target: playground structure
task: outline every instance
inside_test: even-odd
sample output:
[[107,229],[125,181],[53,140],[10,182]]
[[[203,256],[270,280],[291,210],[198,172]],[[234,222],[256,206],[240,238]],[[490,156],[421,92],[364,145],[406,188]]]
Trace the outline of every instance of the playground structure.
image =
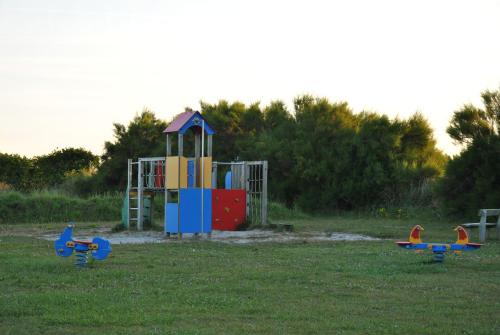
[[440,243],[423,243],[420,236],[420,232],[424,230],[422,226],[417,225],[412,228],[408,241],[401,242],[403,241],[396,242],[401,248],[418,251],[429,250],[434,254],[434,262],[443,262],[446,253],[451,252],[455,254],[459,254],[463,251],[467,251],[479,249],[483,244],[470,243],[467,231],[462,226],[458,226],[454,229],[457,233],[458,237],[456,242],[452,244]]
[[59,238],[55,241],[54,246],[57,255],[63,257],[68,257],[75,252],[75,266],[80,267],[85,267],[88,262],[88,254],[91,253],[93,259],[100,260],[106,259],[113,249],[109,241],[99,237],[94,237],[92,241],[86,241],[76,240],[72,238],[74,224],[70,223],[61,234]]
[[[154,157],[140,158],[136,161],[128,160],[128,177],[126,194],[122,210],[122,223],[127,229],[134,225],[139,230],[143,230],[144,224],[153,222],[153,206],[155,194],[164,194],[164,233],[168,236],[175,234],[192,233],[196,234],[203,233],[210,234],[212,230],[237,230],[244,224],[263,225],[267,223],[267,161],[216,162],[212,158],[213,136],[215,132],[198,112],[187,111],[178,115],[164,131],[166,135],[166,157]],[[185,157],[185,148],[195,152],[192,157]],[[176,139],[176,154],[172,155]],[[185,136],[190,141],[184,143]],[[194,134],[194,139],[187,137]],[[217,188],[219,184],[224,188]]]

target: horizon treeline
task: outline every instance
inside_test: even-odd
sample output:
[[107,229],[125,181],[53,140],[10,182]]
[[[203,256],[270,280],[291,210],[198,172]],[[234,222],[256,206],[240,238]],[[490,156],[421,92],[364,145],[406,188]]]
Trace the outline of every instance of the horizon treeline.
[[[446,212],[471,215],[472,211],[500,201],[499,188],[489,188],[499,184],[500,160],[499,156],[498,124],[500,117],[500,90],[483,92],[484,110],[467,104],[453,115],[448,132],[453,139],[464,145],[463,153],[451,159],[437,148],[432,128],[422,114],[417,113],[405,119],[390,119],[386,115],[369,112],[354,113],[346,102],[331,102],[327,99],[307,95],[296,97],[292,112],[279,100],[262,107],[257,103],[246,105],[240,102],[231,103],[222,100],[215,104],[201,103],[201,113],[214,130],[214,159],[218,161],[249,160],[269,160],[269,197],[290,207],[296,206],[307,211],[323,211],[405,206],[445,207]],[[126,159],[153,156],[163,156],[165,152],[165,140],[163,132],[168,123],[160,119],[150,110],[144,109],[128,125],[114,124],[114,140],[104,143],[104,152],[100,159],[83,149],[63,149],[68,150],[82,150],[71,154],[79,157],[73,166],[52,165],[54,171],[38,169],[40,158],[35,158],[34,162],[16,155],[0,154],[0,182],[15,189],[26,191],[57,186],[79,196],[116,191],[125,191],[127,174]],[[39,182],[16,182],[16,177],[28,181],[30,172],[37,171],[38,176],[50,171],[45,185]],[[483,164],[485,154],[489,165],[473,177],[467,176],[467,169]],[[14,175],[12,171],[24,170],[18,166],[32,165],[28,173]],[[486,187],[477,187],[477,183],[483,185],[487,179],[489,195],[480,194]],[[462,178],[475,179],[466,187],[461,187]],[[61,158],[61,152],[54,152],[44,158]],[[455,199],[466,195],[468,200]]]

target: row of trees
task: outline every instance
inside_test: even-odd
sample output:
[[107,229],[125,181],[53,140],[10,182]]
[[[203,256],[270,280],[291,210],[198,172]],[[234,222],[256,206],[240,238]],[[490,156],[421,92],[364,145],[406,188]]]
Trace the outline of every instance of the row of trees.
[[83,174],[90,175],[96,172],[99,165],[99,157],[84,149],[66,148],[67,149],[57,150],[47,155],[38,156],[31,159],[17,155],[0,153],[0,181],[3,185],[3,187],[12,188],[23,191],[28,191],[52,188],[62,184],[68,177]]
[[[431,126],[419,112],[407,119],[390,119],[386,116],[368,112],[354,114],[346,102],[335,103],[305,95],[295,98],[292,112],[282,101],[275,101],[262,108],[258,103],[246,105],[239,102],[229,103],[223,100],[215,104],[201,103],[201,112],[216,132],[214,140],[214,157],[220,161],[243,160],[269,160],[269,184],[272,197],[291,206],[296,205],[307,210],[349,209],[372,206],[430,205],[436,193],[431,192],[435,185],[446,207],[456,213],[471,213],[479,208],[498,205],[500,201],[499,181],[500,161],[500,140],[498,132],[500,125],[500,91],[487,91],[482,94],[484,109],[468,105],[455,112],[448,129],[450,136],[464,147],[463,153],[451,159],[437,149]],[[133,158],[165,155],[165,143],[163,131],[167,125],[165,121],[158,119],[152,111],[145,109],[127,125],[114,124],[114,140],[105,143],[99,165],[96,157],[82,149],[67,149],[30,160],[18,156],[0,155],[0,180],[17,188],[25,190],[56,185],[75,172],[97,168],[95,173],[88,177],[77,179],[75,193],[84,194],[124,190],[127,176],[126,159]],[[17,166],[27,166],[27,169],[7,168],[6,161]],[[47,172],[50,178],[30,177],[25,176],[42,176]]]
[[347,103],[332,103],[325,99],[317,99],[310,96],[302,96],[294,100],[294,113],[289,112],[282,102],[274,102],[261,110],[258,105],[245,106],[238,103],[229,105],[225,100],[214,105],[202,104],[202,111],[209,123],[219,130],[217,149],[221,146],[227,160],[238,158],[246,160],[265,159],[269,161],[270,186],[274,197],[290,205],[294,204],[308,210],[340,208],[347,209],[372,205],[401,202],[409,189],[420,187],[442,174],[447,157],[436,148],[429,123],[418,113],[406,120],[391,120],[385,116],[372,113],[354,114]]
[[[289,111],[283,102],[276,101],[263,108],[258,104],[247,105],[237,102],[231,104],[223,100],[215,104],[201,103],[201,112],[217,133],[214,139],[214,157],[220,161],[243,160],[269,160],[269,182],[272,197],[289,205],[297,205],[308,210],[337,208],[348,209],[373,205],[402,202],[410,189],[420,189],[442,174],[447,157],[437,149],[430,126],[420,113],[406,120],[391,120],[385,116],[372,113],[354,114],[347,103],[332,103],[325,99],[319,99],[309,96],[302,96],[295,99],[293,112]],[[114,124],[114,142],[106,142],[101,165],[94,179],[95,190],[125,189],[126,180],[126,159],[133,158],[164,155],[165,149],[163,130],[168,125],[149,110],[145,110],[126,125]]]

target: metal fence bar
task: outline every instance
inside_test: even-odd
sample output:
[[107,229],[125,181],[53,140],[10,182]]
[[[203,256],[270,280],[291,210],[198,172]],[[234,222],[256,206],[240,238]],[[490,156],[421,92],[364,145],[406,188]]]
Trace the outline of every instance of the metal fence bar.
[[130,193],[132,182],[132,159],[128,159],[127,164],[127,191],[126,189],[127,195],[127,210],[125,223],[127,229],[129,228],[130,218]]
[[217,175],[218,169],[217,164],[218,163],[214,162],[212,164],[212,186],[215,190],[217,188],[218,182],[217,177],[219,176]]
[[246,162],[222,162],[214,161],[213,163],[217,164],[218,165],[228,165],[232,166],[235,165],[245,165]]
[[255,219],[254,217],[254,222],[258,223],[258,210],[259,208],[257,204],[258,204],[258,194],[257,190],[258,184],[257,186],[258,180],[258,166],[256,165],[253,166],[254,172],[254,183],[253,187],[254,191],[254,207],[255,215],[254,213]]
[[165,161],[165,157],[147,157],[145,158],[139,158],[139,160],[144,162],[157,161]]
[[247,190],[246,203],[246,217],[249,218],[250,214],[250,200],[249,191],[250,187],[249,178],[249,167],[247,163],[245,161],[244,165],[244,169],[243,174],[244,178],[243,179],[245,183],[245,189]]
[[138,204],[137,215],[137,230],[142,230],[143,226],[143,173],[143,165],[141,160],[139,160],[138,165],[138,186],[137,195],[138,199],[137,200]]
[[267,182],[268,166],[268,162],[264,160],[263,165],[263,169],[262,190],[262,200],[261,204],[262,208],[262,224],[265,225],[267,224]]
[[262,214],[261,207],[262,197],[261,188],[262,167],[261,165],[257,165],[258,175],[257,187],[257,191],[259,199],[258,206],[258,218],[261,225],[262,225],[261,214]]

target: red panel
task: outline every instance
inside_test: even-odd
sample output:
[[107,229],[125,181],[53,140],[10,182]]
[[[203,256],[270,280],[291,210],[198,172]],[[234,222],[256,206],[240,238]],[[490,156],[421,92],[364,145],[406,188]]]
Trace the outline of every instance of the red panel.
[[164,183],[165,177],[164,179],[163,173],[164,165],[162,161],[156,161],[155,172],[155,179],[154,186],[158,188],[160,188],[164,187]]
[[238,229],[244,222],[246,217],[246,194],[245,190],[212,189],[212,230],[229,230],[233,231]]

